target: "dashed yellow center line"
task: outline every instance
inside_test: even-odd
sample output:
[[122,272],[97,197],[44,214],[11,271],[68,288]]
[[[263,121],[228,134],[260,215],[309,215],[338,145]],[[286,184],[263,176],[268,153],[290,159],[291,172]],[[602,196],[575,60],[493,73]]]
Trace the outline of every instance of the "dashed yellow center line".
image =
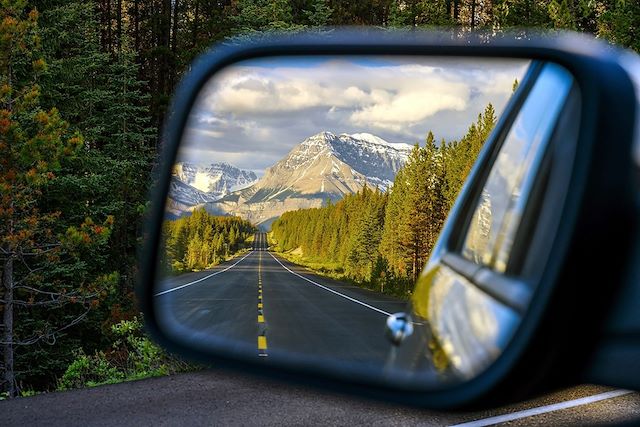
[[[264,308],[263,299],[262,279],[261,274],[262,270],[261,266],[262,260],[262,247],[260,247],[258,266],[258,298],[257,309],[258,313],[257,317],[258,327],[258,335],[257,339],[258,355],[260,357],[268,357],[267,350],[266,325],[263,309]],[[260,243],[262,243],[262,235],[259,235]]]
[[266,350],[267,348],[267,340],[265,336],[258,336],[258,349],[261,350]]

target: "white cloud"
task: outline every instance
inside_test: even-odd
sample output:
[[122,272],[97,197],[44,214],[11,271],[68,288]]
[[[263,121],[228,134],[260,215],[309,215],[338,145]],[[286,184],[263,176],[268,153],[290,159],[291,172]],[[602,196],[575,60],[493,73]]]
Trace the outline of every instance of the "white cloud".
[[413,89],[406,88],[395,95],[355,111],[349,117],[350,122],[364,128],[375,128],[390,129],[396,131],[400,130],[403,126],[412,125],[420,122],[442,110],[465,111],[469,97],[469,87],[461,83],[452,83],[431,81]]
[[[205,137],[216,138],[220,138],[224,136],[226,134],[222,131],[210,130],[198,128],[190,128],[188,133],[194,132],[199,134]],[[194,138],[194,135],[189,136]]]
[[336,112],[343,114],[342,121],[368,129],[390,129],[396,131],[408,126],[413,126],[444,110],[464,111],[468,106],[472,89],[485,94],[505,95],[509,93],[514,77],[514,66],[501,70],[498,66],[488,67],[469,61],[456,69],[442,59],[443,65],[412,63],[403,63],[373,67],[347,61],[329,61],[320,67],[260,67],[236,66],[220,74],[213,83],[203,102],[204,106],[211,114],[230,114],[236,117],[248,115],[270,115],[319,108],[337,118]]
[[252,61],[230,67],[215,75],[196,104],[185,140],[194,156],[199,145],[222,154],[231,163],[257,170],[269,166],[272,160],[281,158],[296,144],[312,134],[325,130],[340,133],[372,132],[390,141],[415,143],[423,140],[428,131],[433,131],[438,138],[454,139],[462,136],[488,102],[493,102],[499,114],[510,95],[514,78],[521,79],[528,63],[524,61],[427,58],[345,58],[340,60],[268,59]]
[[237,126],[242,129],[242,132],[248,137],[258,141],[262,141],[267,142],[272,136],[272,132],[270,128],[261,126],[259,122],[253,121],[237,121]]

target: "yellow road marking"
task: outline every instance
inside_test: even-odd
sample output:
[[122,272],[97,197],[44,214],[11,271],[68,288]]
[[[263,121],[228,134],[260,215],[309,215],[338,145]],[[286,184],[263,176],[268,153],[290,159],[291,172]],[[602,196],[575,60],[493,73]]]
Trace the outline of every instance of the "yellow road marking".
[[[258,273],[258,305],[257,303],[258,311],[258,323],[265,323],[265,318],[262,312],[263,307],[262,296],[262,283],[261,272],[262,252],[259,252]],[[262,335],[258,335],[258,348],[259,352],[258,356],[267,356],[266,350],[267,348],[267,341],[266,336]]]
[[258,336],[258,349],[261,350],[266,350],[267,348],[267,341],[265,336]]

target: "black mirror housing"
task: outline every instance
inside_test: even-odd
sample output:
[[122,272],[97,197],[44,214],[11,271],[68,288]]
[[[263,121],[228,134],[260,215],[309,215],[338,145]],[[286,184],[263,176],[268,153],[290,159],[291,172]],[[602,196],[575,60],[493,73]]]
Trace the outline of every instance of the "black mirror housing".
[[[165,122],[163,145],[141,259],[141,277],[137,289],[137,297],[149,331],[156,341],[171,352],[202,362],[321,386],[397,402],[435,408],[468,407],[499,404],[579,381],[595,381],[614,386],[640,388],[640,375],[630,375],[640,358],[640,316],[629,296],[640,293],[638,258],[639,240],[638,167],[632,154],[638,139],[638,97],[634,83],[637,58],[595,40],[574,34],[521,38],[511,34],[494,37],[415,32],[407,33],[334,31],[327,34],[306,34],[271,36],[250,42],[218,46],[198,59],[178,87]],[[564,203],[557,233],[543,237],[551,242],[550,257],[541,271],[538,285],[516,334],[500,357],[480,375],[466,382],[437,391],[422,389],[413,385],[404,387],[353,375],[330,375],[299,363],[264,366],[259,363],[210,352],[196,346],[187,346],[170,337],[158,322],[158,314],[153,302],[158,248],[171,174],[191,108],[204,84],[221,69],[242,60],[280,56],[301,56],[305,55],[360,55],[519,58],[560,65],[570,72],[580,92],[579,123]],[[512,118],[504,114],[477,161],[454,207],[434,252],[445,255],[461,232],[457,220],[467,215],[495,157],[500,131]],[[510,103],[523,103],[517,96]]]

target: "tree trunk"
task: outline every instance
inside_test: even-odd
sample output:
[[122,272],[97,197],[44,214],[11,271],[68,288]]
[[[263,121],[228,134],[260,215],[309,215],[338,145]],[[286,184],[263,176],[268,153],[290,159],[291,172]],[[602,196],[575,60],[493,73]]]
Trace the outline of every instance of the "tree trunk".
[[140,43],[140,17],[139,4],[139,0],[134,0],[133,5],[133,20],[134,24],[133,27],[134,37],[133,35],[134,43],[134,49],[137,57],[138,55],[139,57],[141,48]]
[[178,26],[179,4],[179,0],[173,0],[172,24],[171,37],[171,50],[172,54],[171,71],[171,75],[170,88],[172,89],[174,88],[177,75],[177,40]]
[[123,36],[122,29],[123,28],[122,23],[122,0],[117,0],[116,3],[117,10],[116,11],[116,35],[117,39],[116,42],[117,50],[117,54],[120,55],[122,48],[122,40]]
[[416,243],[414,250],[413,256],[412,271],[412,272],[414,283],[417,281],[418,259],[418,248]]
[[[14,288],[13,263],[13,249],[8,245],[4,248],[4,252],[8,254],[3,266],[1,281],[4,289],[3,304],[3,324],[2,345],[4,369],[4,379],[10,399],[17,395],[17,391],[14,368],[13,334],[14,330],[13,325],[13,292]],[[11,57],[9,58],[7,71],[8,83],[10,88],[13,83],[13,70]],[[7,108],[9,112],[13,112],[13,97],[9,95],[7,103]],[[14,225],[13,218],[10,218],[8,226],[8,232],[10,235],[14,233]],[[11,209],[15,208],[12,200],[10,204]]]
[[470,25],[472,30],[474,29],[476,25],[476,21],[475,17],[476,13],[476,0],[471,0],[471,10]]
[[112,29],[111,4],[111,0],[105,0],[105,21],[107,26],[106,29],[106,42],[105,44],[107,52],[112,53],[113,51],[113,34]]
[[4,380],[7,384],[7,390],[11,399],[17,395],[14,367],[13,331],[13,258],[10,254],[3,266],[2,280],[4,289],[4,296],[3,317],[4,331],[2,339],[3,343],[2,348],[4,356]]
[[198,39],[199,25],[199,0],[195,2],[194,19],[194,21],[192,33],[192,48],[196,49]]

